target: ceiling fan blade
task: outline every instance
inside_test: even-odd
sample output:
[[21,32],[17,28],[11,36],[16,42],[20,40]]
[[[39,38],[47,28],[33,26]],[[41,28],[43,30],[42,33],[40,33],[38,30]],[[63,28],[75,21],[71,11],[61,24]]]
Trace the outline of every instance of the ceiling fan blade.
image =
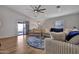
[[36,5],[35,8],[36,9],[37,9]]
[[40,11],[47,10],[45,9],[40,9]]
[[43,13],[45,12],[41,12],[39,13]]
[[38,9],[42,6],[40,5],[36,8]]

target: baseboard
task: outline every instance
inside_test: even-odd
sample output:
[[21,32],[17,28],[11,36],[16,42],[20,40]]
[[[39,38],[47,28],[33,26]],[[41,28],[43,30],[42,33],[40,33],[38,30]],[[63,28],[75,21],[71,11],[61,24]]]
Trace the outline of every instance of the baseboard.
[[14,37],[18,37],[16,36],[7,36],[5,37],[0,37],[0,39],[5,39]]

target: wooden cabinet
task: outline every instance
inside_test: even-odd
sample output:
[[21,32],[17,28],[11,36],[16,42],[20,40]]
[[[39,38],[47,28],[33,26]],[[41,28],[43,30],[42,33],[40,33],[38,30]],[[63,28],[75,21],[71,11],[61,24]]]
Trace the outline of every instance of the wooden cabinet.
[[10,37],[8,38],[0,39],[0,53],[10,53],[16,50],[17,42],[17,37]]

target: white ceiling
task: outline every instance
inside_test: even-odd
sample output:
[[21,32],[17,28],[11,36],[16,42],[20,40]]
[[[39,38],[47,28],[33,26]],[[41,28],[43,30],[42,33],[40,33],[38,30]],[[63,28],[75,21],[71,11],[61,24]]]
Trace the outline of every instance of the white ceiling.
[[61,8],[58,10],[56,7],[56,5],[42,5],[41,9],[42,8],[46,8],[46,9],[45,13],[40,13],[36,18],[34,14],[33,15],[32,7],[31,9],[30,5],[9,5],[5,6],[16,11],[20,13],[23,13],[25,15],[35,19],[45,19],[53,17],[57,17],[60,16],[74,13],[78,13],[79,11],[79,6],[77,5],[61,5]]

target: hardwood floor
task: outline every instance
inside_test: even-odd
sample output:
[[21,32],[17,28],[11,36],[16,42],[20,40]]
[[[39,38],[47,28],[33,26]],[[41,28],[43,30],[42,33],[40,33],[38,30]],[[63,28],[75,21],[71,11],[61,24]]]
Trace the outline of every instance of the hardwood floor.
[[17,47],[16,52],[12,52],[14,53],[19,54],[43,54],[43,50],[34,48],[30,46],[26,43],[27,36],[18,36],[17,39]]
[[[14,54],[43,54],[43,52],[44,50],[34,48],[28,45],[26,42],[27,37],[25,36],[17,36],[19,37],[14,36],[14,37],[5,38],[1,38],[0,41],[1,46],[0,47],[0,53],[2,54],[6,53],[9,54],[7,53]],[[17,45],[16,43],[17,41]],[[18,46],[15,46],[16,45]]]

